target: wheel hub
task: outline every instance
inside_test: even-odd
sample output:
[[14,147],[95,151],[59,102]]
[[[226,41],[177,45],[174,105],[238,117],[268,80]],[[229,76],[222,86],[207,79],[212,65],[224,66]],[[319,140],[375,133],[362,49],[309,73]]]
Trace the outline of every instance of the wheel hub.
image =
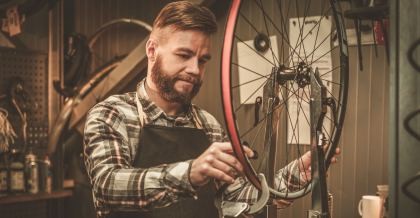
[[310,66],[303,62],[301,62],[294,68],[289,68],[283,65],[278,68],[275,72],[277,72],[277,79],[280,85],[284,85],[287,81],[295,81],[301,89],[302,88],[303,88],[310,84],[310,74],[312,70]]

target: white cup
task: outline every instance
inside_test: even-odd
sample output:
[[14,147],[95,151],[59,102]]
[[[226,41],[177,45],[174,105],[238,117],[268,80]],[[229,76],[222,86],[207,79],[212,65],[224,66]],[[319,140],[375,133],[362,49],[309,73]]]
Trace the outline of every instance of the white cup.
[[378,196],[366,195],[365,194],[359,202],[358,209],[359,213],[362,217],[363,218],[381,218],[382,216],[382,207],[383,203],[381,198]]

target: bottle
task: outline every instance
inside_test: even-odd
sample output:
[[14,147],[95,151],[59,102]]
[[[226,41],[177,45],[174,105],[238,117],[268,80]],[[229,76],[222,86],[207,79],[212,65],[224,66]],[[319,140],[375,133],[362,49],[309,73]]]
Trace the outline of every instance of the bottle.
[[25,192],[25,180],[24,165],[20,158],[21,156],[19,151],[15,149],[11,149],[11,159],[9,177],[10,192],[15,194],[17,193],[21,193]]
[[7,157],[6,153],[0,153],[0,196],[4,196],[8,194],[8,170],[7,161]]
[[44,160],[41,160],[39,165],[40,169],[40,191],[43,192],[47,193],[51,193],[52,189],[52,181],[51,164],[50,160],[48,156],[45,156]]
[[333,197],[332,193],[328,191],[328,206],[329,208],[330,218],[334,217],[333,216]]
[[26,184],[28,192],[32,194],[35,194],[39,192],[39,185],[38,168],[38,164],[36,160],[36,156],[31,152],[33,151],[29,151],[29,152],[25,157],[25,164]]

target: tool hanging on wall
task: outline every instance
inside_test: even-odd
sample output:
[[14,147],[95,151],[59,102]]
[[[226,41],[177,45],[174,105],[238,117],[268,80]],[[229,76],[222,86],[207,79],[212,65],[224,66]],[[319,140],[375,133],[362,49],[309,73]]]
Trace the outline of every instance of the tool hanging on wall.
[[35,14],[41,10],[47,5],[50,10],[58,0],[2,0],[0,3],[0,12],[1,30],[6,33],[12,37],[21,33],[22,31],[22,25],[26,19],[26,18]]
[[23,79],[19,77],[8,77],[9,87],[7,87],[7,94],[0,96],[1,103],[0,112],[0,152],[8,151],[11,146],[15,146],[11,148],[17,149],[24,152],[28,144],[28,123],[30,114],[38,109],[38,103],[31,98],[30,93],[25,87]]
[[60,81],[56,80],[53,83],[54,89],[61,95],[65,97],[71,97],[75,95],[78,88],[80,88],[86,80],[88,76],[91,59],[92,54],[89,47],[87,38],[82,34],[74,33],[69,36],[65,45],[64,66],[64,84],[63,88]]
[[375,51],[377,56],[377,44],[384,44],[388,63],[389,63],[389,40],[388,36],[389,24],[389,6],[387,0],[378,1],[372,0],[368,2],[359,0],[348,0],[351,4],[351,8],[343,13],[345,17],[353,20],[356,32],[358,51],[359,64],[359,68],[362,72],[363,68],[363,61],[361,33],[365,29],[365,25],[363,25],[363,20],[370,20],[372,24],[371,28],[373,36]]
[[38,104],[31,99],[28,91],[24,87],[24,80],[19,77],[12,77],[11,80],[11,84],[9,90],[10,99],[11,103],[15,109],[18,114],[21,121],[21,128],[20,132],[23,139],[23,146],[22,151],[26,152],[26,147],[28,143],[28,115],[31,111],[35,111],[38,107]]
[[3,108],[0,108],[0,153],[6,152],[9,150],[10,144],[13,144],[17,136],[15,132],[8,119],[8,111]]

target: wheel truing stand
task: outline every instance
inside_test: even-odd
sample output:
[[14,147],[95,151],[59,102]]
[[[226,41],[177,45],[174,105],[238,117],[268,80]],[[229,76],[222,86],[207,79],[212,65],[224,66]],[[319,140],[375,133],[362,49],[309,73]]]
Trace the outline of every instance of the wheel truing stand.
[[312,189],[312,209],[308,211],[308,218],[329,218],[330,214],[328,208],[328,195],[326,179],[325,156],[323,147],[325,143],[324,136],[322,132],[322,128],[323,120],[327,112],[328,98],[326,97],[327,89],[322,83],[317,68],[314,73],[311,73],[311,97],[310,101],[311,119],[311,175],[313,188]]
[[[309,69],[309,82],[311,86],[310,104],[311,116],[310,114],[311,124],[311,161],[312,195],[312,209],[308,211],[308,218],[330,218],[328,203],[328,195],[326,179],[326,172],[324,148],[325,142],[325,138],[322,132],[322,128],[323,120],[327,112],[327,106],[333,106],[331,99],[327,97],[327,89],[322,83],[317,68],[314,73],[313,70]],[[279,103],[278,92],[279,94],[279,85],[287,74],[281,70],[274,67],[270,78],[264,87],[263,102],[263,110],[267,117],[266,132],[264,142],[265,147],[263,156],[269,158],[261,160],[272,167],[275,162],[277,130],[277,121],[279,118],[279,114],[275,106]],[[271,168],[265,168],[264,173],[268,176],[266,181],[264,174],[259,174],[259,179],[262,185],[262,193],[258,201],[252,205],[242,202],[235,202],[223,201],[223,192],[220,191],[216,201],[217,206],[221,206],[219,213],[224,217],[237,217],[242,214],[253,215],[263,211],[263,212],[254,216],[261,218],[277,218],[277,212],[275,206],[271,204],[271,200],[269,199],[270,187],[273,187],[275,171]],[[335,108],[331,108],[334,114]]]

